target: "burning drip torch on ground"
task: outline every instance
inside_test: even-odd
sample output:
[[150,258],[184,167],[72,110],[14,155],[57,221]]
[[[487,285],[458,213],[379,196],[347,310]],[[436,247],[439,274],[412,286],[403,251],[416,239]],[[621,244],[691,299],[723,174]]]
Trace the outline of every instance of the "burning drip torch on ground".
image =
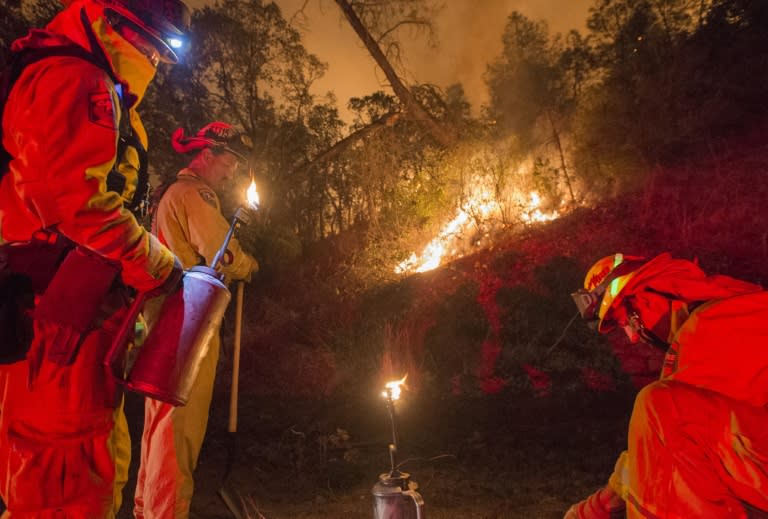
[[[241,206],[236,210],[227,233],[210,266],[197,266],[185,271],[179,288],[163,300],[158,310],[159,314],[125,379],[126,388],[151,398],[181,407],[186,404],[211,338],[218,330],[232,295],[224,282],[224,275],[216,271],[236,230],[242,226],[250,224],[259,205],[259,197],[255,183],[252,179],[247,192],[247,207]],[[144,295],[139,293],[107,357],[106,363],[111,366],[116,377],[122,378],[122,367],[120,359],[124,358],[129,336],[133,331],[137,316],[144,306]],[[155,300],[148,300],[148,307]]]
[[398,438],[397,433],[395,402],[401,397],[401,387],[405,382],[407,374],[402,379],[386,383],[382,395],[385,399],[389,415],[392,434],[392,441],[389,445],[390,465],[390,472],[379,475],[379,480],[371,490],[374,497],[374,519],[424,519],[424,500],[416,489],[418,485],[409,479],[409,474],[398,470],[396,460]]

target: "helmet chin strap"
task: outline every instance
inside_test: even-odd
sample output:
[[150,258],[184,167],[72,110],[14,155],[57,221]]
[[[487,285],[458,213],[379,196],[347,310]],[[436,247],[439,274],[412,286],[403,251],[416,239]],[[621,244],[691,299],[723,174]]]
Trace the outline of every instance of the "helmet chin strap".
[[[91,48],[90,51],[101,61],[108,67],[109,61],[106,56],[94,33],[89,20],[87,16],[85,8],[80,9],[80,20],[89,42]],[[116,82],[115,78],[111,78]]]
[[135,48],[149,60],[153,67],[157,68],[158,64],[162,59],[161,53],[153,42],[154,38],[146,34],[142,29],[112,10],[105,10],[106,17],[109,24],[118,34]]
[[669,349],[670,345],[669,343],[663,340],[657,335],[645,326],[637,312],[633,312],[629,320],[629,324],[635,331],[643,342],[661,350],[665,352]]

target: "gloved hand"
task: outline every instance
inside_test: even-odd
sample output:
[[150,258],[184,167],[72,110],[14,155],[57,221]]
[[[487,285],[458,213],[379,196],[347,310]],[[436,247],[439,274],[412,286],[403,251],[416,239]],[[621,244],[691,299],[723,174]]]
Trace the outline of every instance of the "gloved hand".
[[151,290],[145,294],[145,299],[149,299],[174,292],[181,284],[184,271],[180,262],[177,257],[174,257],[174,263],[171,271],[162,284]]
[[244,226],[249,226],[258,222],[260,218],[260,212],[256,209],[246,206],[242,206],[237,209],[236,216],[239,222]]
[[563,519],[624,519],[626,511],[625,502],[609,487],[607,486],[600,489],[586,499],[571,506],[565,514]]

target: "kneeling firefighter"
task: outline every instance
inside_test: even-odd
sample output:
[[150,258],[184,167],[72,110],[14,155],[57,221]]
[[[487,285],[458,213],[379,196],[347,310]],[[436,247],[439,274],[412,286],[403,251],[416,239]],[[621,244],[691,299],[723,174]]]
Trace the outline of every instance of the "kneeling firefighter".
[[722,275],[706,275],[694,262],[673,258],[666,252],[650,260],[618,254],[599,260],[588,273],[583,288],[572,295],[583,317],[602,334],[621,328],[632,343],[643,341],[667,351],[660,379],[642,389],[636,397],[629,425],[627,450],[620,456],[608,485],[567,511],[566,519],[649,518],[691,519],[696,518],[768,518],[768,292],[759,286]]
[[104,361],[134,291],[159,294],[178,286],[182,267],[172,252],[141,227],[130,210],[139,208],[146,189],[146,135],[135,108],[154,75],[159,62],[175,63],[178,44],[189,26],[189,11],[180,0],[74,0],[46,26],[13,43],[10,73],[4,72],[2,134],[3,155],[0,184],[0,412],[0,497],[6,508],[3,518],[113,518],[119,508],[130,456],[129,437],[122,410],[122,394]]

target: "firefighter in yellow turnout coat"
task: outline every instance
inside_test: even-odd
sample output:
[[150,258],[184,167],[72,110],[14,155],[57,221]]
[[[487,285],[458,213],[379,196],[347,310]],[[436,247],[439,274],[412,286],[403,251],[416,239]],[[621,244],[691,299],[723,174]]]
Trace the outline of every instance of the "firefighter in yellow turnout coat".
[[[185,269],[202,264],[209,265],[224,241],[230,223],[221,214],[219,200],[214,190],[232,178],[239,163],[246,160],[247,150],[239,133],[228,124],[216,122],[203,127],[194,137],[185,138],[181,129],[173,135],[173,145],[178,153],[196,153],[187,167],[179,172],[175,182],[162,194],[152,221],[152,230],[178,257]],[[151,399],[145,400],[145,418],[140,465],[137,482],[134,512],[136,518],[156,519],[187,518],[194,489],[193,474],[206,430],[220,345],[218,332],[211,341],[186,406],[178,407]],[[218,268],[228,280],[248,279],[258,268],[257,261],[242,250],[233,237]],[[144,309],[150,330],[153,323],[153,307]]]

